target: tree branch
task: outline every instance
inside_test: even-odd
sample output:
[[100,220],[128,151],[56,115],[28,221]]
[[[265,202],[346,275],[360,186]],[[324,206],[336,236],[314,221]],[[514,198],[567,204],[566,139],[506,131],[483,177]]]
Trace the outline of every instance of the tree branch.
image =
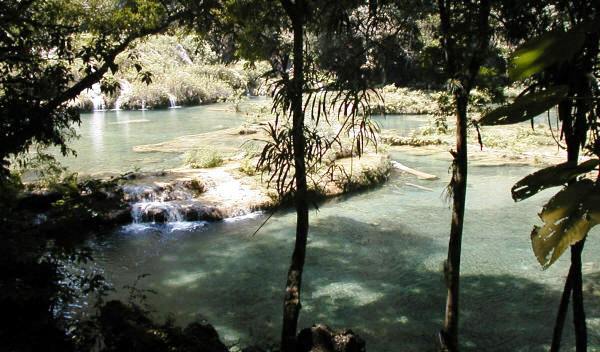
[[167,18],[165,22],[156,27],[140,31],[127,37],[123,42],[111,50],[109,54],[103,57],[104,62],[100,68],[86,76],[65,91],[59,94],[45,106],[45,111],[49,113],[64,103],[75,98],[84,90],[91,87],[94,84],[100,81],[104,75],[114,63],[117,56],[121,53],[135,40],[148,35],[157,34],[165,30],[174,22],[184,17],[184,13],[178,13]]

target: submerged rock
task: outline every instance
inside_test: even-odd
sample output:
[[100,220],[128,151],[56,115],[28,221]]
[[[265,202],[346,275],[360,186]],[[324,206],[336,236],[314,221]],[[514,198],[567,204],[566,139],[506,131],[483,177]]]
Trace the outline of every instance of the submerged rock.
[[366,352],[365,341],[349,329],[336,331],[332,330],[327,325],[318,324],[313,326],[310,328],[306,328],[301,331],[298,336],[298,352]]

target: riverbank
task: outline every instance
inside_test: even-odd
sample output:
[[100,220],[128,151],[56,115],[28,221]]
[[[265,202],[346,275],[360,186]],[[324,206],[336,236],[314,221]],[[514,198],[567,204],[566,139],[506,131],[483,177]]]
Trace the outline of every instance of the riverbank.
[[[468,143],[469,162],[476,165],[487,166],[516,165],[531,165],[548,166],[564,162],[566,158],[566,151],[558,146],[554,139],[557,131],[550,129],[546,124],[537,124],[533,129],[529,123],[515,125],[487,127],[480,129],[481,144],[479,144],[476,128],[470,128],[468,132]],[[382,131],[381,141],[394,150],[416,155],[442,157],[450,162],[452,157],[449,151],[455,147],[455,138],[452,127],[445,133],[441,133],[429,126],[425,126],[407,135],[392,129]]]

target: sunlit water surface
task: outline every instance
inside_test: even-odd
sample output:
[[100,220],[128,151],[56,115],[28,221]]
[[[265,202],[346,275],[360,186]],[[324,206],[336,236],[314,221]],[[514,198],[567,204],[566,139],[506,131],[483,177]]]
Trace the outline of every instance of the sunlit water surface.
[[[302,293],[301,327],[320,322],[336,327],[349,327],[366,339],[368,351],[434,351],[434,337],[442,323],[445,299],[442,266],[446,251],[451,213],[443,193],[449,179],[447,158],[421,157],[392,153],[392,158],[409,166],[442,177],[436,181],[423,181],[394,172],[390,181],[379,188],[330,201],[311,213],[311,226]],[[140,282],[140,287],[158,291],[149,298],[160,317],[171,313],[181,325],[199,318],[213,323],[227,343],[275,345],[281,324],[283,287],[293,245],[295,214],[280,210],[255,236],[251,236],[267,216],[257,215],[215,223],[176,223],[165,225],[129,225],[92,243],[98,265],[116,288],[132,284],[139,274],[151,274]],[[539,209],[553,191],[547,191],[531,199],[515,204],[510,197],[510,188],[516,180],[535,170],[532,166],[474,167],[470,168],[462,257],[461,340],[464,351],[543,351],[548,349],[555,314],[568,264],[568,254],[545,272],[541,270],[531,250],[529,235]],[[169,111],[104,113],[103,118],[93,115],[84,117],[82,138],[77,145],[81,158],[73,164],[82,168],[120,169],[138,163],[152,167],[152,161],[161,167],[179,162],[153,155],[129,152],[133,145],[162,141],[181,135],[197,133],[240,123],[242,116],[213,111],[202,107]],[[600,351],[600,268],[598,264],[600,244],[595,231],[586,245],[583,261],[586,284],[586,306],[591,351]],[[380,121],[383,127],[399,129],[405,133],[424,123],[422,118],[393,116]],[[565,331],[565,346],[573,346],[573,335],[569,317]],[[149,119],[147,123],[110,124],[121,121],[121,115],[130,120]],[[424,186],[433,191],[416,188],[406,183]],[[125,297],[127,292],[121,289],[116,296]]]
[[161,170],[181,166],[183,162],[182,155],[167,153],[134,153],[133,146],[163,142],[180,136],[203,133],[238,126],[244,121],[244,116],[233,111],[231,105],[221,104],[171,109],[139,111],[100,111],[81,115],[82,124],[77,128],[77,132],[80,137],[72,141],[71,146],[77,153],[77,157],[60,158],[61,162],[71,170],[86,173],[111,172],[124,172],[136,169],[145,170]]

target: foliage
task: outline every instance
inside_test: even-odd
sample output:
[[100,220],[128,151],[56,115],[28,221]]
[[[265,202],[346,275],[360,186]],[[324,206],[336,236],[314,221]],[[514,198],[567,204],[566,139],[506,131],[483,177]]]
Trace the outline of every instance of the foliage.
[[391,85],[388,85],[378,90],[382,98],[382,103],[372,105],[370,113],[373,114],[377,114],[381,113],[386,114],[432,114],[436,111],[434,102],[436,94],[432,92],[416,89],[402,88]]
[[[183,33],[149,36],[118,56],[116,61],[119,65],[119,73],[107,76],[118,84],[114,93],[103,95],[108,106],[115,106],[118,99],[121,109],[140,109],[143,103],[145,108],[168,107],[170,104],[169,97],[175,97],[178,105],[195,105],[205,103],[212,103],[227,100],[236,100],[248,93],[261,93],[260,77],[267,70],[264,64],[249,65],[242,61],[229,64],[222,64],[206,42],[197,36]],[[77,98],[77,104],[87,109],[92,109],[91,97],[85,92]],[[151,75],[152,79],[149,83],[141,81],[138,70],[142,66],[144,71]]]
[[239,171],[249,176],[254,176],[258,173],[257,164],[256,166],[257,160],[250,158],[245,157],[241,160],[240,164]]
[[531,234],[533,250],[540,264],[544,269],[551,265],[572,245],[584,239],[592,228],[600,222],[600,190],[594,182],[588,179],[585,179],[571,183],[549,200],[543,208],[539,216],[544,223],[541,227],[535,226]]
[[568,60],[580,51],[585,39],[585,29],[595,24],[587,23],[584,25],[578,25],[567,31],[560,30],[550,31],[528,41],[512,53],[511,63],[509,70],[509,76],[513,81],[522,80],[540,72],[555,65]]
[[528,198],[547,188],[552,187],[560,186],[572,181],[577,177],[582,174],[588,173],[597,168],[600,163],[597,159],[591,159],[578,165],[568,162],[543,169],[527,176],[519,181],[512,187],[511,192],[512,196],[515,201],[520,201]]
[[495,125],[512,124],[527,121],[547,111],[566,98],[568,91],[568,87],[564,86],[556,86],[545,90],[518,96],[511,105],[500,107],[488,113],[478,120],[478,123],[483,126],[488,125]]
[[525,177],[514,185],[511,191],[514,200],[519,201],[530,197],[544,189],[563,185],[567,183],[569,184],[565,187],[546,203],[539,216],[544,223],[542,227],[534,226],[531,236],[533,250],[540,264],[545,268],[553,264],[565,250],[585,237],[593,226],[600,222],[600,210],[597,206],[600,199],[600,194],[597,185],[589,179],[575,180],[579,175],[591,172],[597,168],[600,163],[596,158],[578,165],[568,162],[543,169]]
[[129,212],[119,200],[119,196],[114,191],[117,179],[107,181],[91,180],[78,180],[74,174],[61,179],[52,181],[50,189],[43,187],[27,193],[17,176],[11,176],[10,181],[0,182],[3,197],[0,206],[0,221],[3,244],[0,254],[3,270],[0,276],[0,284],[3,289],[0,295],[0,307],[5,313],[0,321],[0,338],[7,350],[52,350],[69,351],[73,349],[72,341],[67,337],[66,330],[73,328],[64,318],[64,313],[78,297],[92,293],[105,286],[102,276],[97,273],[71,269],[84,266],[92,260],[91,251],[84,244],[88,233],[102,226],[113,226],[120,221],[112,211],[125,210],[127,217]]
[[[134,40],[140,37],[165,30],[170,23],[182,18],[182,14],[173,14],[157,0],[139,0],[122,3],[110,1],[89,2],[76,0],[12,1],[3,2],[0,12],[0,25],[6,32],[0,38],[0,135],[3,141],[0,151],[3,175],[7,175],[8,158],[28,150],[33,143],[45,145],[59,145],[63,154],[68,152],[67,141],[72,132],[73,124],[80,123],[77,110],[66,104],[85,89],[100,81],[110,69],[113,73],[119,68],[114,59]],[[76,61],[81,69],[76,75],[71,72],[71,67]]]
[[[588,22],[574,27],[567,31],[561,30],[550,31],[530,40],[517,48],[512,56],[509,71],[510,78],[521,80],[535,75],[539,82],[530,86],[509,105],[499,107],[482,117],[477,123],[483,125],[494,125],[513,124],[529,120],[559,104],[563,104],[573,98],[573,85],[557,84],[549,80],[546,76],[550,76],[581,54],[585,40],[586,33],[597,31]],[[561,185],[568,181],[572,181],[579,174],[591,171],[597,166],[597,161],[592,160],[575,167],[573,161],[550,168],[539,171],[518,182],[513,188],[513,199],[520,200],[534,194],[545,187]],[[540,229],[536,227],[532,236],[533,246],[539,261],[545,267],[550,265],[563,253],[565,248],[584,238],[588,231],[578,232],[574,235],[563,228],[556,236],[550,229],[549,224]],[[556,207],[562,206],[564,198],[557,196],[547,203],[542,213],[544,221],[553,224],[560,219],[553,218],[558,213]],[[591,108],[591,104],[587,103],[583,110],[577,113],[584,117],[587,109],[589,122],[585,122],[584,129],[596,126],[596,116]],[[539,240],[550,236],[555,236],[553,241],[547,241],[542,250]],[[568,123],[572,118],[569,112],[560,116],[564,123]],[[564,204],[563,215],[570,213],[569,204]],[[593,101],[590,96],[580,96],[581,102],[586,100]],[[552,258],[547,260],[546,255],[552,251]],[[564,236],[570,238],[565,242],[559,240]],[[567,138],[574,138],[569,134]]]

